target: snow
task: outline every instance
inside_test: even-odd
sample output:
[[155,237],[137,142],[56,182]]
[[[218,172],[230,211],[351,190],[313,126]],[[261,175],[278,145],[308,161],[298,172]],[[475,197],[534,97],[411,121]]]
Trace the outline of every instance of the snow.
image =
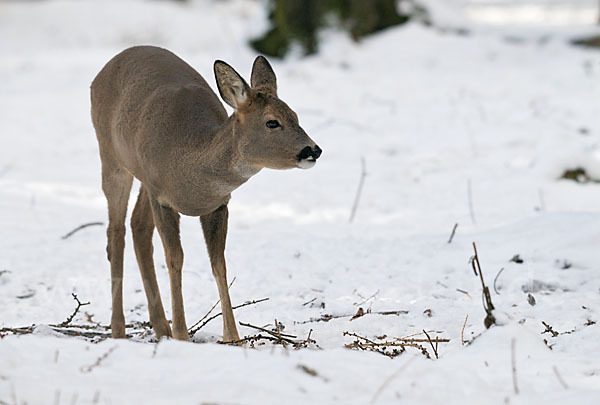
[[[264,170],[232,195],[227,257],[233,305],[269,296],[269,301],[235,310],[236,320],[260,326],[280,321],[287,332],[304,338],[310,330],[321,349],[294,350],[268,345],[253,349],[219,345],[221,320],[214,320],[196,334],[194,344],[170,340],[153,343],[151,337],[101,341],[63,336],[47,325],[59,323],[74,311],[73,291],[88,305],[81,308],[74,323],[110,322],[110,287],[103,226],[88,227],[63,240],[61,236],[83,223],[106,220],[105,200],[100,187],[100,162],[89,114],[89,84],[105,62],[125,47],[143,43],[167,47],[183,57],[213,85],[212,62],[225,59],[247,79],[255,53],[245,43],[267,26],[262,3],[253,1],[194,1],[190,3],[129,1],[98,2],[57,1],[0,3],[0,230],[0,328],[38,325],[32,334],[0,338],[0,404],[255,403],[515,403],[596,403],[600,390],[600,320],[600,186],[558,179],[564,170],[582,166],[593,177],[600,178],[600,52],[571,46],[570,39],[600,31],[591,25],[594,1],[548,2],[552,9],[570,6],[577,18],[505,21],[511,6],[545,8],[543,1],[513,2],[458,2],[428,2],[437,27],[466,28],[467,34],[415,24],[388,30],[356,44],[339,32],[323,32],[324,44],[318,56],[272,61],[278,79],[280,96],[298,113],[302,126],[324,151],[314,169],[280,172]],[[218,299],[197,218],[182,218],[182,242],[185,250],[184,293],[188,324],[198,321]],[[353,340],[344,331],[367,336],[405,336],[425,330],[441,331],[440,359],[427,359],[412,348],[395,358],[343,348]],[[128,233],[125,260],[125,313],[127,322],[147,321],[146,301]],[[485,331],[480,282],[469,265],[474,240],[500,325]],[[169,282],[159,239],[155,236],[155,259],[165,310],[170,317]],[[301,323],[325,315],[355,314],[359,307],[376,311],[405,310],[406,314]],[[361,173],[361,156],[368,171],[354,222],[347,223]],[[492,14],[495,7],[504,10],[495,22],[468,11],[475,7]],[[518,394],[514,391],[511,355],[513,340]],[[473,342],[463,346],[460,335],[467,315],[464,338]],[[544,333],[543,320],[560,335]],[[455,222],[459,224],[451,244],[447,242]],[[251,328],[238,327],[243,336],[255,333]],[[518,253],[524,263],[509,261]]]

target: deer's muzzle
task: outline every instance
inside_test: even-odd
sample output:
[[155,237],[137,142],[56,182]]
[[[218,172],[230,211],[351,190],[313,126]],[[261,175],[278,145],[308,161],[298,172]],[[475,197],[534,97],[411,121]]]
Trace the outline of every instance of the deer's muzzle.
[[297,156],[298,162],[298,167],[304,169],[312,168],[323,151],[316,145],[313,147],[307,146],[301,150]]

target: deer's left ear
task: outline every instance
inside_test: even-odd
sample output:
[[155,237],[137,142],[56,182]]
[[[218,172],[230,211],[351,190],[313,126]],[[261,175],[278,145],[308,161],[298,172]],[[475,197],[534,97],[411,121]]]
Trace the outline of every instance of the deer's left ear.
[[251,77],[251,85],[253,89],[259,88],[263,89],[269,92],[274,95],[278,94],[277,93],[277,86],[275,73],[266,58],[262,56],[258,56],[255,60],[253,64],[252,72]]

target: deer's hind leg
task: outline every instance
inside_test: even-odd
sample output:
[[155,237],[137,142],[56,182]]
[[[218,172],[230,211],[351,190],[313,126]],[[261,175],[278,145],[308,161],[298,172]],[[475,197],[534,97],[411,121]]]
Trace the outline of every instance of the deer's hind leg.
[[165,253],[166,260],[169,273],[170,282],[172,313],[172,331],[174,339],[190,341],[185,319],[182,289],[182,279],[183,251],[180,240],[180,216],[178,212],[169,207],[160,205],[160,203],[149,194],[150,205],[152,210],[155,225],[161,238]]
[[147,298],[150,321],[157,337],[168,336],[172,336],[171,327],[166,319],[164,310],[156,277],[153,256],[153,246],[152,241],[155,225],[148,195],[143,184],[142,184],[131,220],[132,233],[135,251],[137,260],[140,270],[145,291]]
[[111,328],[113,338],[125,338],[125,323],[123,311],[123,259],[125,240],[125,223],[128,200],[133,180],[133,176],[127,171],[102,159],[102,187],[108,202],[109,222],[107,232],[107,255],[110,262],[111,270],[112,309]]

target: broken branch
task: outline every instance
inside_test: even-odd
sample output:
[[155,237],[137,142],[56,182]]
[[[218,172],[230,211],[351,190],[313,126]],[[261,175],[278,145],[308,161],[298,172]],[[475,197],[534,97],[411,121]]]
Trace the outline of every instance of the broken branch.
[[450,244],[452,241],[455,234],[456,230],[458,226],[458,223],[455,223],[453,228],[451,234],[447,243]]
[[101,226],[105,224],[102,222],[89,222],[91,223],[86,223],[79,226],[61,237],[63,240],[68,238],[74,234],[75,233],[87,227],[94,226]]
[[[188,333],[192,336],[199,330],[202,328],[211,321],[222,315],[222,312],[219,313],[207,319],[201,324],[197,327],[189,330]],[[269,300],[269,298],[268,297],[260,299],[251,301],[246,301],[245,303],[232,307],[232,310],[247,306],[252,305],[263,302]]]
[[364,186],[364,181],[367,175],[366,168],[365,158],[361,156],[361,173],[358,188],[355,197],[351,212],[349,219],[349,223],[352,223],[354,219],[358,206],[362,192],[363,184]]
[[80,302],[80,301],[75,293],[72,293],[72,297],[74,298],[77,303],[77,306],[74,311],[65,321],[60,324],[56,325],[50,325],[53,326],[64,327],[68,326],[73,319],[76,315],[81,307],[87,305],[91,304],[90,303],[89,301],[85,303]]
[[[423,328],[423,333],[427,336],[427,340],[428,340],[432,348],[437,359],[439,358],[438,355],[437,351],[432,342],[429,334]],[[436,340],[436,345],[437,343],[437,338]]]
[[481,281],[482,287],[482,292],[484,300],[484,309],[486,313],[486,317],[484,320],[484,324],[486,328],[489,328],[497,322],[492,312],[494,309],[492,302],[490,293],[488,288],[485,284],[480,264],[477,250],[475,242],[473,241],[474,255],[471,259],[471,264],[474,272],[476,276],[479,275]]
[[[350,318],[355,316],[359,313],[345,314],[336,315],[328,314],[324,314],[319,318],[311,318],[305,321],[294,321],[294,324],[304,324],[318,322],[328,322],[333,319]],[[385,315],[383,316],[391,315],[395,315],[408,314],[410,311],[402,310],[380,311],[372,311],[368,310],[363,312],[363,314],[358,316],[369,315]]]
[[[220,302],[220,298],[215,303],[205,315],[198,321],[187,330],[190,334],[192,330],[205,319],[207,318]],[[229,290],[237,278],[235,276],[230,283],[228,287],[228,291]]]
[[[399,355],[405,351],[407,347],[412,347],[418,349],[426,358],[431,358],[427,349],[419,342],[431,342],[431,339],[395,338],[392,340],[384,340],[387,336],[376,337],[376,341],[355,333],[344,331],[343,336],[351,336],[357,338],[352,342],[345,345],[346,348],[365,351],[372,351],[377,352],[391,358],[393,358]],[[436,342],[444,343],[451,341],[448,339],[440,339],[436,336]],[[409,336],[419,335],[423,333],[421,332]],[[432,349],[437,350],[432,343]]]

